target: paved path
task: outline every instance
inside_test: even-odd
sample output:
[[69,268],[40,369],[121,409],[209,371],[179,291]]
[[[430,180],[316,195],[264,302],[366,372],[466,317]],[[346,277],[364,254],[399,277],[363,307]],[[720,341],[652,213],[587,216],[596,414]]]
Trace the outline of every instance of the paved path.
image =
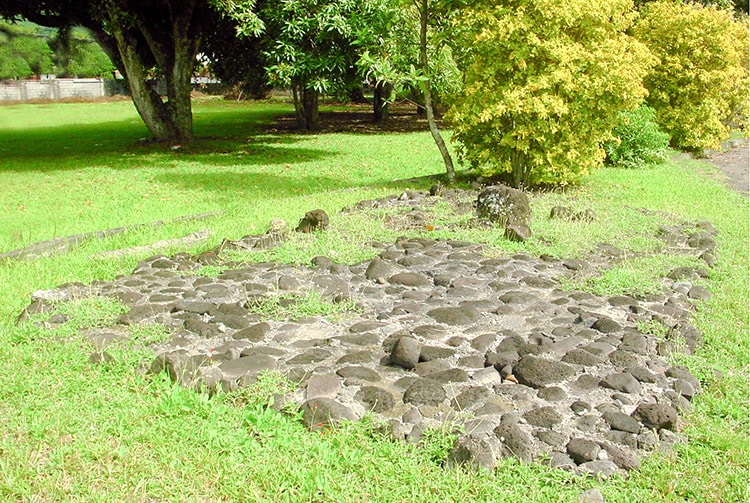
[[717,166],[726,175],[728,184],[734,189],[746,195],[750,195],[750,145],[743,146],[734,148],[725,152],[715,154],[709,157],[708,161]]

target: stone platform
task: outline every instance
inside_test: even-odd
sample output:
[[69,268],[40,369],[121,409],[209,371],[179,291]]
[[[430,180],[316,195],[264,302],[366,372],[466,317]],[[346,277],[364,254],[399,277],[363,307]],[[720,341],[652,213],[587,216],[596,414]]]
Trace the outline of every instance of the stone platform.
[[[708,295],[704,288],[692,284],[706,272],[693,267],[672,271],[661,294],[641,297],[622,296],[600,297],[581,291],[564,291],[559,280],[593,265],[586,261],[527,256],[488,257],[477,243],[404,237],[391,244],[373,243],[377,257],[355,265],[338,264],[325,257],[316,257],[308,267],[271,263],[237,264],[214,278],[194,275],[202,265],[187,255],[153,257],[140,263],[131,274],[109,282],[64,285],[58,289],[36,293],[28,312],[53,311],[55,302],[95,296],[116,297],[131,309],[112,328],[88,332],[95,344],[127,336],[127,325],[159,323],[171,330],[171,341],[152,347],[156,353],[151,372],[165,371],[182,384],[202,391],[233,390],[252,383],[262,371],[276,371],[288,377],[298,388],[283,400],[300,405],[307,427],[318,430],[371,413],[397,439],[418,442],[424,430],[447,424],[461,432],[448,462],[492,469],[501,458],[515,456],[526,462],[540,460],[555,467],[604,475],[635,468],[646,453],[684,440],[679,433],[679,413],[690,408],[690,400],[701,391],[701,383],[684,367],[670,365],[668,355],[677,348],[690,352],[701,344],[701,335],[690,323],[695,301]],[[319,315],[295,321],[272,320],[252,311],[252,307],[275,295],[290,304],[312,292],[331,303],[356,303],[357,310],[336,321]],[[687,243],[695,237],[673,228],[667,233],[672,245],[700,253],[710,242],[694,246]],[[246,244],[274,241],[266,237],[246,237]],[[667,337],[642,328],[659,324]],[[50,322],[65,321],[53,314]]]

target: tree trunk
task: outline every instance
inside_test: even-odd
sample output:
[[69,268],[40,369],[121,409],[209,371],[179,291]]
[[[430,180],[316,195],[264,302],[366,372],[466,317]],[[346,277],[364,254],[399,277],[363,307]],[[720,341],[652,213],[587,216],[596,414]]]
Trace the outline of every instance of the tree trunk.
[[[193,29],[195,0],[176,2],[169,10],[171,17],[168,25],[171,33],[165,34],[159,20],[139,18],[133,24],[123,23],[121,11],[114,9],[107,11],[110,16],[111,35],[115,40],[136,109],[156,141],[166,141],[178,143],[191,141],[193,134],[191,99],[191,80],[195,56],[201,39]],[[144,39],[164,79],[167,91],[166,102],[161,98],[149,82],[146,68],[150,66],[144,60]]]
[[298,128],[310,131],[317,129],[319,116],[318,92],[312,89],[305,88],[303,84],[292,84],[292,92],[295,109],[296,122]]
[[429,64],[427,54],[427,30],[429,18],[429,0],[421,0],[421,6],[418,4],[420,11],[420,61],[424,78],[423,87],[426,110],[429,128],[433,138],[443,158],[445,166],[447,177],[449,181],[455,180],[455,171],[452,158],[438,129],[432,104],[432,99],[430,79]]
[[317,130],[319,115],[318,92],[313,89],[305,88],[302,92],[302,105],[305,125],[305,129],[309,131]]
[[129,86],[134,105],[149,131],[156,141],[164,141],[170,138],[170,129],[168,122],[166,107],[159,96],[149,83],[140,57],[136,49],[136,43],[126,31],[114,27],[111,34],[115,40],[124,70],[124,74]]
[[390,99],[393,87],[389,82],[377,82],[374,89],[373,108],[373,123],[381,123],[387,120],[389,115],[389,104],[388,100]]
[[357,104],[361,104],[368,103],[368,101],[365,97],[361,86],[353,87],[349,92],[349,98],[351,102]]

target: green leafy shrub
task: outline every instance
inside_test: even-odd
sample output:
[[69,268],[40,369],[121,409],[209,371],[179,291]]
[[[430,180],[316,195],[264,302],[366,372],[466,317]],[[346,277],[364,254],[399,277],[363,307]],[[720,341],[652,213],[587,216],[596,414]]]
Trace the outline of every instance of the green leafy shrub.
[[452,124],[460,158],[488,174],[510,173],[513,186],[573,183],[603,164],[605,154],[601,144],[610,139],[619,111],[638,107],[647,93],[641,82],[654,61],[647,47],[625,33],[635,19],[632,3],[628,0],[606,0],[598,2],[571,0],[564,2],[521,0],[510,0],[492,5],[481,3],[458,11],[454,21],[455,55],[460,67],[465,69],[463,92],[455,99],[448,117]]
[[660,61],[644,80],[649,93],[647,103],[656,110],[659,125],[670,134],[673,146],[693,150],[718,147],[719,142],[727,138],[730,126],[747,127],[750,93],[748,71],[748,20],[738,21],[733,18],[732,12],[694,3],[660,1],[646,4],[633,33],[639,40],[643,42]]
[[656,113],[651,107],[642,106],[637,110],[620,112],[619,121],[613,132],[615,138],[605,143],[604,148],[609,164],[630,168],[637,168],[648,164],[662,162],[666,160],[669,144],[669,135],[660,130],[656,120]]

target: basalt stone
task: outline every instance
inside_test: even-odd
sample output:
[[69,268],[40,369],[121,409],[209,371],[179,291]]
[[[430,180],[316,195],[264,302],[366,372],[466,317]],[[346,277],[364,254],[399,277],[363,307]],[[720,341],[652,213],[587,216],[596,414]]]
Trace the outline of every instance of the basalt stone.
[[573,271],[577,271],[585,269],[590,266],[588,262],[584,260],[576,259],[569,259],[563,261],[563,266],[568,269]]
[[334,338],[336,339],[346,346],[373,346],[379,344],[381,337],[376,333],[367,332],[359,334],[350,334]]
[[573,349],[565,354],[561,360],[566,363],[587,366],[595,366],[604,362],[604,358],[601,357],[583,349]]
[[504,351],[499,353],[495,352],[488,352],[485,357],[485,366],[491,366],[499,371],[505,367],[510,365],[511,366],[515,365],[520,359],[520,355],[515,351]]
[[351,379],[369,382],[379,382],[382,378],[379,373],[370,368],[361,366],[348,366],[340,368],[336,372],[338,375],[348,380]]
[[501,454],[502,446],[499,440],[493,436],[485,436],[463,435],[456,442],[445,461],[446,467],[467,466],[475,470],[492,470],[496,467],[497,461]]
[[571,404],[570,409],[578,415],[582,415],[589,412],[593,409],[590,404],[581,400],[576,400]]
[[326,375],[314,375],[307,381],[306,392],[306,398],[311,399],[320,397],[335,398],[342,388],[341,381],[338,376]]
[[567,455],[561,452],[554,451],[550,453],[549,462],[549,466],[552,468],[560,469],[568,471],[573,471],[576,467],[575,462]]
[[494,334],[485,334],[474,338],[471,342],[471,347],[481,353],[485,353],[492,345],[497,340],[497,336]]
[[532,233],[531,229],[527,224],[523,223],[517,223],[506,226],[504,232],[504,236],[509,240],[515,242],[523,242],[527,240],[531,237]]
[[261,322],[240,330],[233,335],[233,338],[237,340],[243,339],[253,342],[259,342],[265,338],[271,330],[271,325],[265,322]]
[[434,380],[421,378],[415,381],[408,387],[404,393],[403,402],[418,405],[429,405],[436,406],[441,404],[446,398],[446,392],[442,385]]
[[567,364],[530,355],[526,355],[514,366],[514,374],[520,383],[537,389],[566,380],[575,374],[575,368]]
[[485,358],[478,354],[458,358],[457,364],[461,367],[469,369],[480,369],[484,368]]
[[599,455],[602,449],[596,442],[588,439],[578,437],[570,440],[566,447],[566,451],[577,464],[580,464],[599,459]]
[[159,354],[153,361],[150,367],[151,374],[158,374],[165,371],[172,381],[177,381],[186,384],[192,380],[197,374],[200,363],[191,358],[186,351],[171,351],[173,352]]
[[382,278],[390,278],[396,269],[391,263],[379,258],[374,258],[367,267],[365,274],[365,278],[372,280]]
[[533,439],[520,427],[516,424],[509,422],[502,422],[494,431],[495,436],[499,439],[502,445],[502,457],[516,457],[525,462],[530,463],[533,458]]
[[593,433],[597,432],[599,420],[597,416],[593,414],[582,415],[575,423],[577,429],[583,432],[589,433]]
[[706,288],[700,285],[696,285],[691,288],[688,292],[688,297],[695,300],[708,301],[711,297],[710,291]]
[[184,323],[184,328],[189,331],[199,335],[202,337],[209,338],[215,337],[224,333],[217,324],[209,323],[199,320],[187,319]]
[[621,372],[619,373],[614,373],[607,376],[601,380],[601,386],[626,393],[640,393],[642,388],[640,384],[632,375],[625,372]]
[[455,349],[435,346],[421,346],[420,351],[419,361],[430,361],[432,360],[449,358],[455,355],[456,352]]
[[498,371],[493,367],[488,367],[474,372],[472,376],[472,380],[480,384],[487,385],[493,385],[502,383],[502,379]]
[[554,407],[547,406],[530,410],[523,415],[524,419],[531,425],[551,429],[561,422],[563,418]]
[[696,395],[696,391],[693,385],[689,382],[683,379],[676,379],[673,385],[675,391],[690,401]]
[[454,368],[425,375],[425,378],[434,380],[444,384],[466,382],[469,380],[469,375],[465,370],[458,368]]
[[385,323],[373,321],[363,321],[357,323],[353,325],[348,328],[348,332],[356,334],[377,330],[388,325]]
[[246,317],[231,315],[220,314],[213,317],[212,320],[215,323],[219,323],[229,328],[240,330],[250,327],[250,321]]
[[147,304],[134,306],[126,313],[117,318],[117,324],[130,325],[135,325],[150,319],[157,315],[169,312],[173,306],[169,304]]
[[436,340],[445,338],[448,333],[444,327],[437,325],[421,325],[412,329],[411,333],[416,336],[431,340]]
[[422,377],[428,376],[428,375],[449,370],[453,368],[453,364],[449,361],[445,359],[439,359],[435,360],[431,360],[427,362],[420,362],[413,370],[416,374]]
[[637,435],[632,433],[628,433],[623,431],[617,430],[612,430],[604,434],[604,436],[608,441],[628,447],[632,449],[638,449]]
[[310,430],[315,431],[338,425],[343,421],[355,421],[359,419],[352,409],[330,398],[321,397],[306,401],[301,407],[303,424]]
[[430,284],[432,282],[426,276],[418,273],[408,272],[405,272],[399,273],[393,275],[388,278],[388,282],[395,285],[400,285],[412,287],[417,287]]
[[556,287],[558,283],[554,281],[542,277],[534,276],[526,276],[519,281],[531,287],[538,288],[542,288],[547,289]]
[[681,323],[669,330],[668,337],[672,339],[681,339],[685,344],[687,354],[693,354],[696,349],[702,346],[703,342],[703,338],[701,333],[698,329],[691,325],[686,323]]
[[266,346],[253,346],[245,348],[241,351],[240,356],[245,356],[262,355],[271,356],[276,358],[281,357],[287,354],[286,350],[274,347]]
[[453,399],[451,401],[451,406],[459,411],[471,409],[477,405],[482,403],[489,399],[492,395],[492,392],[487,388],[483,386],[475,386],[464,391]]
[[679,267],[673,269],[667,274],[667,278],[677,281],[686,279],[689,280],[696,280],[700,278],[709,278],[709,273],[705,269],[694,267],[685,266]]
[[554,341],[542,333],[537,332],[530,335],[528,339],[529,345],[538,347],[540,352],[546,352],[550,350]]
[[321,209],[317,209],[307,212],[305,215],[300,221],[296,229],[297,232],[308,233],[316,231],[323,231],[327,229],[329,225],[329,218],[326,212]]
[[378,413],[382,413],[391,409],[395,404],[395,400],[392,394],[386,390],[375,386],[363,386],[355,395],[354,399],[364,405],[367,410]]
[[561,448],[565,446],[569,439],[567,436],[559,432],[548,429],[541,429],[535,432],[535,436],[540,440],[546,444],[554,448]]
[[476,322],[481,319],[481,313],[474,308],[468,306],[462,307],[453,307],[449,306],[432,309],[426,314],[438,322],[453,326],[468,325]]
[[578,390],[585,391],[590,391],[598,388],[601,380],[590,374],[582,374],[573,384]]
[[578,472],[585,474],[592,475],[596,477],[605,478],[612,476],[618,471],[618,466],[613,462],[609,460],[596,460],[592,461],[586,462],[578,466]]
[[647,354],[648,350],[648,339],[643,334],[630,332],[623,335],[622,343],[619,348],[619,349],[630,352],[643,355]]
[[701,393],[702,389],[701,385],[698,379],[684,366],[672,366],[667,369],[665,373],[668,377],[679,379],[686,381],[691,384],[697,393]]
[[616,464],[620,468],[626,470],[631,470],[638,469],[640,465],[640,461],[636,456],[622,448],[616,446],[605,442],[600,443],[600,445],[607,454],[610,461]]
[[390,363],[406,369],[413,369],[419,361],[421,345],[416,339],[409,337],[400,337],[394,344],[390,354]]
[[660,404],[640,403],[632,414],[633,418],[639,421],[648,428],[659,431],[663,429],[672,430],[676,428],[678,420],[678,411],[673,407],[666,404]]
[[331,357],[332,353],[328,351],[321,348],[314,348],[298,355],[286,361],[286,363],[291,365],[304,364],[316,363],[327,359]]
[[359,351],[349,352],[344,355],[337,360],[335,364],[345,364],[347,363],[351,364],[368,363],[372,362],[377,356],[371,351],[363,350],[365,351]]
[[220,314],[229,316],[238,317],[242,317],[247,316],[248,312],[247,308],[246,308],[241,305],[233,303],[226,303],[224,304],[219,304],[216,310]]
[[542,388],[538,392],[538,397],[545,400],[549,402],[559,402],[567,398],[567,393],[561,388],[557,386],[550,386]]
[[256,375],[262,371],[276,370],[276,361],[273,357],[265,355],[251,355],[232,360],[227,361],[218,366],[226,378],[237,379],[245,375]]
[[639,381],[643,383],[657,383],[657,376],[645,367],[641,366],[632,366],[625,369],[625,371],[634,377]]
[[498,224],[504,227],[517,224],[528,224],[531,217],[531,210],[528,198],[524,192],[504,185],[497,185],[486,188],[478,195],[476,203],[476,212],[478,217]]
[[528,292],[518,291],[512,291],[504,294],[499,297],[499,299],[506,304],[524,304],[529,303],[538,299],[537,295]]
[[640,432],[640,426],[639,422],[629,415],[619,412],[613,411],[603,413],[603,418],[612,429],[636,434]]
[[622,369],[633,366],[636,366],[639,362],[638,358],[631,352],[618,349],[609,354],[609,359],[613,366],[618,369]]
[[594,329],[604,333],[613,333],[622,331],[622,326],[610,318],[605,317],[601,317],[595,321],[592,327]]

